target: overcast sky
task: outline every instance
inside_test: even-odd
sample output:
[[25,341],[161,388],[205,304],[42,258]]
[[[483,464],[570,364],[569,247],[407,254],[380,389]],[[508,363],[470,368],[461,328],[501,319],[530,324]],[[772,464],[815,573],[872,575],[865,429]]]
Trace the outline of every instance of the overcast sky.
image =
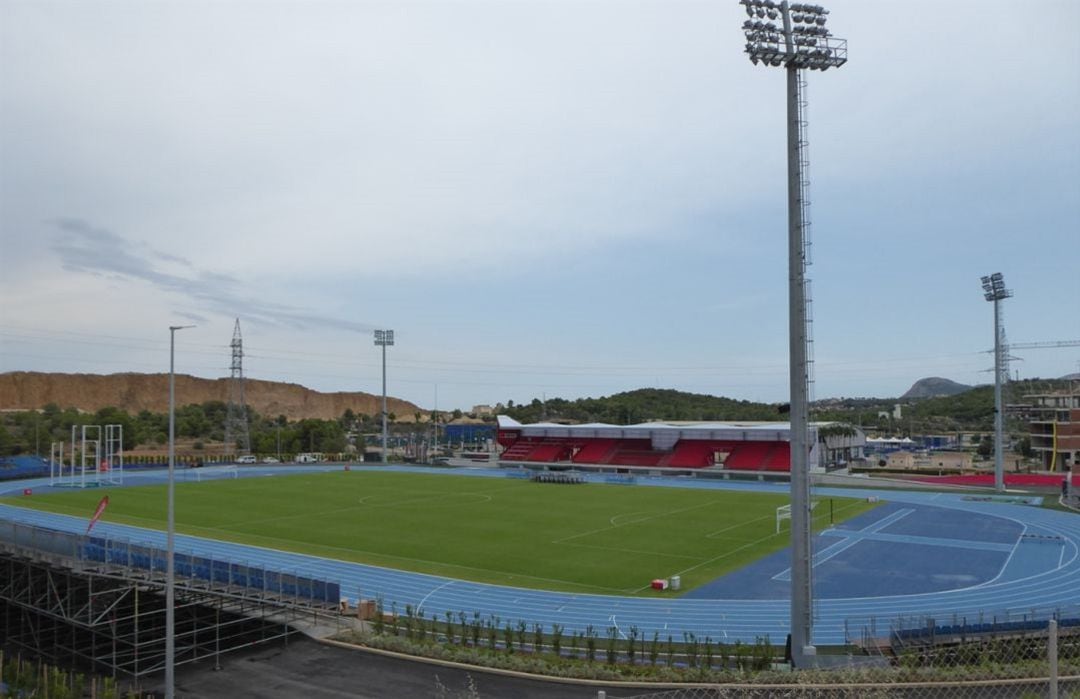
[[[0,369],[104,373],[168,371],[168,325],[196,324],[177,334],[177,372],[227,377],[234,320],[241,319],[248,377],[295,382],[320,390],[381,391],[374,328],[394,328],[398,343],[388,351],[389,393],[443,409],[542,397],[600,396],[647,385],[772,402],[787,398],[787,264],[783,70],[752,65],[743,53],[743,8],[731,0],[470,0],[358,2],[0,1]],[[941,376],[970,384],[991,382],[992,306],[983,300],[979,276],[1000,271],[1016,295],[1003,304],[1007,338],[1018,343],[1080,339],[1080,2],[832,0],[829,28],[850,42],[848,65],[808,76],[816,396],[896,396],[922,376]],[[1020,377],[1055,377],[1080,370],[1080,348],[1015,350]]]

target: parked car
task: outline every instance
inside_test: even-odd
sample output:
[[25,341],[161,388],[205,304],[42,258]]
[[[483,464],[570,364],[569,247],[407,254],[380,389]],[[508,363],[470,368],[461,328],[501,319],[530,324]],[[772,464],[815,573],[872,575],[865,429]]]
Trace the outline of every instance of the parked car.
[[273,464],[280,463],[278,458],[273,457],[265,457],[262,461],[267,464]]
[[237,458],[235,462],[238,464],[253,464],[257,463],[257,458],[253,455],[243,455]]

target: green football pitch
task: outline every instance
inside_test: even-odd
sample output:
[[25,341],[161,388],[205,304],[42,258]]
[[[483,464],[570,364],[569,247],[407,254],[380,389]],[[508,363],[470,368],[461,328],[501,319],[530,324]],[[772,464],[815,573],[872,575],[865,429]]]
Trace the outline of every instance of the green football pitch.
[[[597,484],[569,485],[541,484],[523,480],[364,471],[336,472],[178,483],[176,487],[176,531],[192,535],[369,564],[490,583],[576,592],[650,595],[649,580],[680,574],[686,591],[785,547],[789,542],[788,519],[776,534],[776,509],[790,501],[786,495],[747,492]],[[16,504],[88,518],[105,491],[111,501],[103,520],[164,530],[166,513],[166,486],[87,490],[20,497]],[[816,530],[874,507],[862,500],[834,498],[820,502],[814,511]]]

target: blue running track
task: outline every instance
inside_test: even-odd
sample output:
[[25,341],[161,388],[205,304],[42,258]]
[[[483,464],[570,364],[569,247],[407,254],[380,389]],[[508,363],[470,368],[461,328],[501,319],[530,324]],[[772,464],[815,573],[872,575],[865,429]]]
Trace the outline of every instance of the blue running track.
[[[880,626],[897,617],[932,616],[939,620],[964,618],[971,623],[998,616],[1080,608],[1080,516],[1030,505],[993,502],[956,493],[877,491],[816,487],[815,498],[876,496],[886,504],[815,536],[815,644],[841,645],[872,619]],[[789,551],[781,552],[701,587],[682,597],[647,598],[550,592],[484,584],[339,561],[178,534],[176,551],[255,565],[340,583],[343,597],[381,598],[386,608],[412,606],[442,618],[445,611],[473,613],[506,621],[563,625],[567,633],[615,627],[623,633],[635,625],[647,639],[655,632],[681,639],[683,632],[726,642],[750,642],[767,634],[773,642],[783,642],[789,628]],[[86,520],[0,504],[1,519],[83,534]],[[742,483],[688,479],[637,479],[641,486],[787,492],[788,484]],[[94,534],[165,548],[165,532],[100,522]],[[242,477],[267,476],[342,467],[242,467]],[[0,494],[17,494],[25,488],[48,490],[48,479],[0,483]],[[125,474],[125,485],[161,484],[168,477],[164,471]],[[442,472],[449,477],[506,478],[503,471],[478,468]],[[232,470],[207,468],[178,472],[178,479],[232,477]],[[392,466],[392,470],[432,473],[430,469]]]

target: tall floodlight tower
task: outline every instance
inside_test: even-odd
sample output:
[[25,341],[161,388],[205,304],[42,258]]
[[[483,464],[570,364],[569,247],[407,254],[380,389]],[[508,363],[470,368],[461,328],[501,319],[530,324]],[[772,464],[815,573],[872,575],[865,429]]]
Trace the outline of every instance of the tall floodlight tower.
[[244,390],[243,359],[243,346],[239,320],[237,317],[234,328],[234,334],[230,344],[232,354],[229,387],[229,397],[226,413],[224,453],[229,454],[231,449],[235,448],[240,455],[250,453],[250,440]]
[[374,345],[382,347],[382,402],[381,406],[382,418],[382,461],[385,465],[388,459],[388,439],[387,416],[386,381],[386,347],[394,345],[394,330],[374,330]]
[[994,348],[995,400],[994,426],[995,430],[994,443],[995,478],[995,489],[999,492],[1004,492],[1003,425],[1002,384],[1007,378],[1007,369],[1005,360],[1006,346],[1002,321],[1001,301],[1012,296],[1013,292],[1005,287],[1002,273],[995,273],[981,278],[985,299],[994,304]]
[[788,232],[789,244],[789,320],[791,467],[791,638],[792,660],[796,667],[807,664],[807,659],[817,654],[813,644],[811,514],[809,466],[810,440],[808,418],[808,386],[810,378],[807,282],[805,272],[808,263],[807,218],[809,184],[805,176],[807,162],[805,81],[801,71],[841,67],[847,60],[847,41],[832,37],[825,25],[828,11],[819,5],[758,0],[740,0],[749,18],[743,24],[746,39],[745,50],[753,64],[785,68],[787,77]]
[[173,699],[175,695],[174,671],[175,667],[175,331],[191,328],[195,326],[170,326],[170,357],[168,406],[169,410],[167,505],[166,573],[165,688],[166,699]]

